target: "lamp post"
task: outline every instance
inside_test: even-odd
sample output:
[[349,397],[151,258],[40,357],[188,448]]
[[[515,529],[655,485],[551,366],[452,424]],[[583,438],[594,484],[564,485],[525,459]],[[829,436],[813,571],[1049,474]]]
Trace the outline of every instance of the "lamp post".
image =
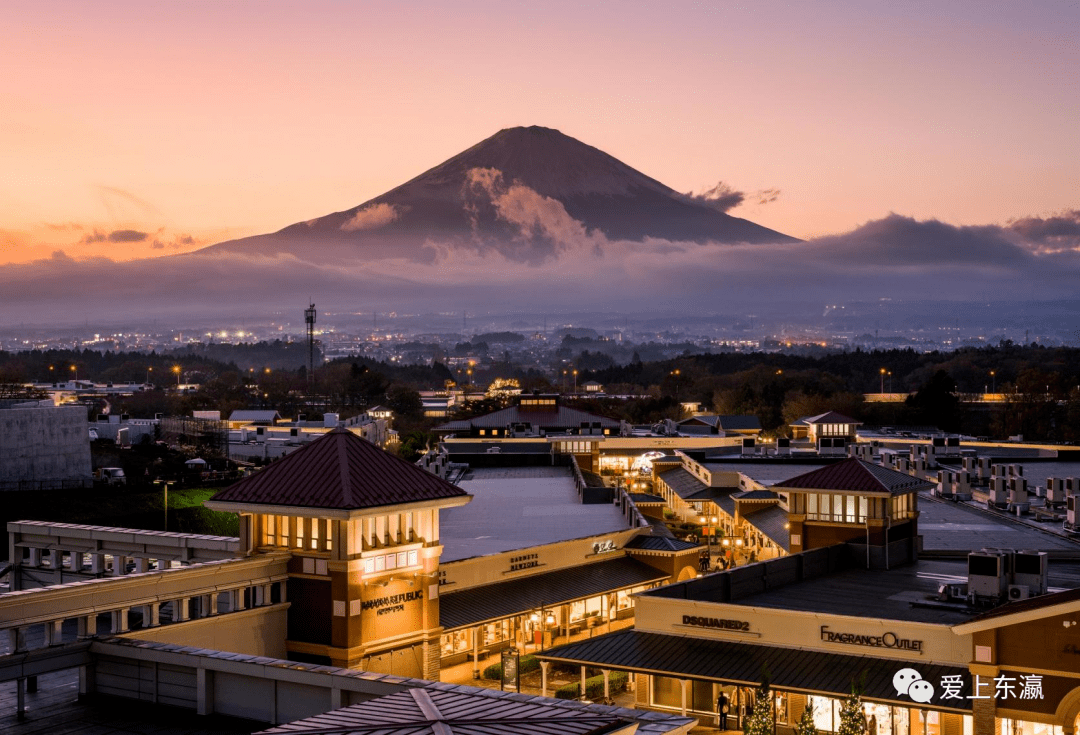
[[152,365],[151,367],[147,367],[146,376],[146,383],[150,385],[150,374],[153,370]]
[[72,365],[70,366],[70,370],[74,373],[74,377],[75,381],[78,381],[78,378],[77,365]]
[[177,389],[179,392],[180,388],[181,368],[179,365],[174,365],[172,368],[172,372],[176,375],[177,383]]
[[992,380],[991,389],[991,394],[996,394],[996,371],[992,370],[991,369],[990,374]]
[[879,392],[883,394],[884,392],[884,381],[887,370],[884,367],[880,369],[880,387]]
[[168,486],[174,483],[171,481],[159,480],[155,480],[153,484],[162,485],[163,489],[164,526],[163,530],[168,531]]

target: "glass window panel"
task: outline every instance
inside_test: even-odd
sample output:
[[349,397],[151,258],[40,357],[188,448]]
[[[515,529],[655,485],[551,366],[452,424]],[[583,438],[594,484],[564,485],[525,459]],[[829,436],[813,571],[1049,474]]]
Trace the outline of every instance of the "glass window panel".
[[385,556],[385,570],[391,570],[397,567],[397,554],[389,554]]
[[379,556],[374,558],[375,564],[375,572],[385,571],[386,565],[386,556]]
[[826,520],[830,520],[831,508],[831,496],[827,494],[822,494],[820,497],[820,509],[821,517]]
[[682,704],[682,698],[681,685],[678,679],[670,677],[652,676],[653,688],[653,704],[659,706],[674,708],[681,708]]
[[397,555],[397,567],[403,567],[408,565],[408,552],[399,552]]
[[818,510],[818,494],[807,494],[808,510],[808,515],[812,517],[816,517]]
[[375,563],[373,558],[368,558],[363,560],[363,569],[365,573],[373,573],[375,570]]
[[855,496],[851,495],[846,496],[846,506],[845,521],[849,522],[853,522],[856,520],[855,507]]
[[859,497],[859,516],[857,520],[862,521],[866,520],[868,516],[868,498],[864,497]]
[[411,566],[418,564],[418,553],[416,550],[408,551],[408,564]]

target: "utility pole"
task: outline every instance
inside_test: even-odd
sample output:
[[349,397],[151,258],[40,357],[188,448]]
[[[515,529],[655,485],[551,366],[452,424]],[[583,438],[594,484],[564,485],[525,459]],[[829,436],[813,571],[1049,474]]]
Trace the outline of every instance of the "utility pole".
[[305,310],[305,320],[307,332],[309,352],[308,375],[308,395],[310,400],[314,393],[314,331],[316,320],[316,311],[314,303],[311,303],[309,307]]

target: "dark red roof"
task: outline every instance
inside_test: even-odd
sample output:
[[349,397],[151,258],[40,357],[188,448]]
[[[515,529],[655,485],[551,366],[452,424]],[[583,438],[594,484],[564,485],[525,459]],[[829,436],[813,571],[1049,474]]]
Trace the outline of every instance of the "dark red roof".
[[344,428],[338,428],[270,465],[265,469],[215,494],[210,501],[349,510],[468,496],[461,488],[388,453]]
[[932,484],[919,478],[855,458],[850,458],[775,484],[773,489],[812,489],[833,491],[904,494],[930,488]]

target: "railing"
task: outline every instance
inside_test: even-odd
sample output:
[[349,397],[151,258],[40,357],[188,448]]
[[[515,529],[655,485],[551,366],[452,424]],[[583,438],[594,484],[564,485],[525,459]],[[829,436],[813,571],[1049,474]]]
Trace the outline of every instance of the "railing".
[[[26,652],[36,640],[43,647],[57,646],[74,639],[83,640],[97,635],[100,618],[105,616],[111,634],[125,633],[135,628],[153,628],[166,623],[176,623],[285,602],[288,553],[270,553],[254,557],[214,561],[161,571],[84,581],[0,594],[0,631],[7,631],[9,653]],[[44,635],[40,639],[27,635],[37,631],[35,626],[43,626]],[[74,631],[64,626],[68,621],[75,621]]]

